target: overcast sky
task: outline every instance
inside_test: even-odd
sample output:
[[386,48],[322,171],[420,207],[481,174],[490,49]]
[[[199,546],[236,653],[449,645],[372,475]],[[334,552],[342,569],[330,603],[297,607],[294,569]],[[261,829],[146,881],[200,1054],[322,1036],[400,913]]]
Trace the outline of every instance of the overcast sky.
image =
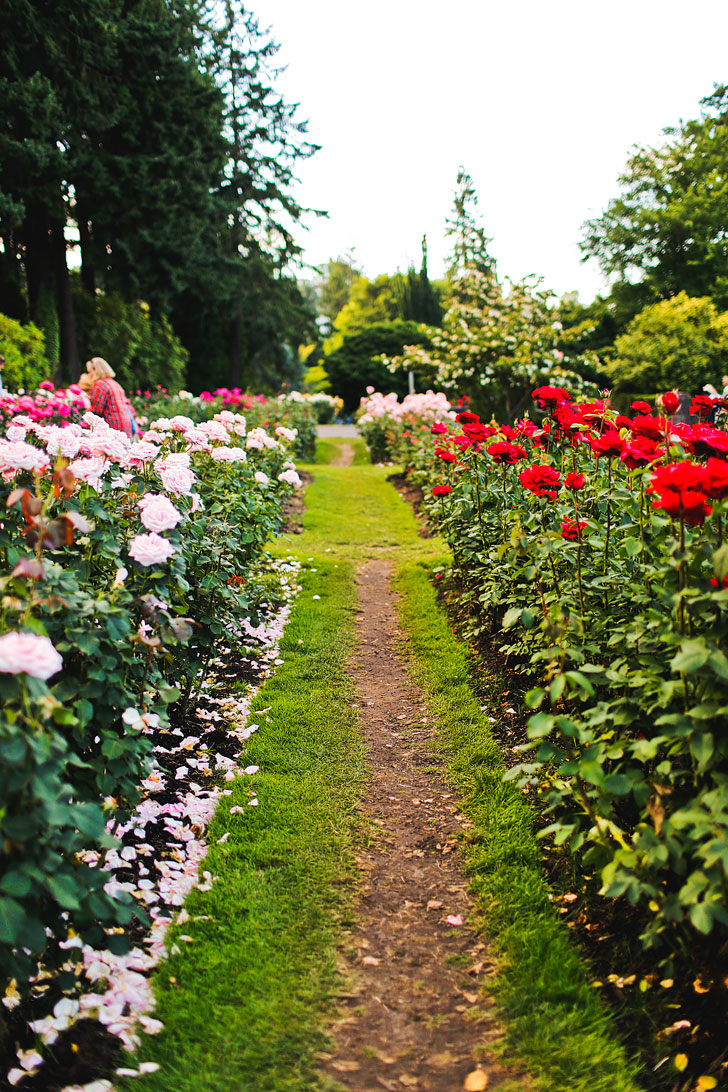
[[287,68],[279,87],[310,122],[310,135],[323,149],[299,170],[301,203],[328,210],[329,220],[312,221],[304,238],[306,259],[315,265],[352,249],[368,277],[419,263],[421,236],[427,234],[431,277],[442,276],[447,249],[443,227],[451,209],[458,167],[461,163],[474,178],[482,216],[501,273],[516,278],[535,272],[557,293],[574,290],[587,302],[604,286],[597,266],[582,263],[577,245],[583,220],[600,212],[618,192],[617,179],[632,145],[657,143],[664,128],[699,114],[699,100],[728,78],[728,3],[724,0],[614,0],[609,4],[578,0],[439,0],[365,0],[364,4],[331,0],[251,0],[262,27],[269,26],[281,47],[279,59]]

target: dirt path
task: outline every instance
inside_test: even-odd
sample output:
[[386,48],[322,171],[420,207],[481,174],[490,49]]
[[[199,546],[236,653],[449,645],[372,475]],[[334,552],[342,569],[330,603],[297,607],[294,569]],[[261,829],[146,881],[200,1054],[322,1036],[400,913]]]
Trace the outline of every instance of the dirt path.
[[323,1069],[353,1092],[420,1090],[424,1092],[495,1089],[506,1075],[490,1048],[500,1033],[492,1006],[483,996],[478,985],[490,971],[484,945],[466,924],[470,905],[456,844],[463,825],[454,796],[438,772],[422,695],[409,679],[396,648],[398,626],[388,562],[372,560],[359,570],[358,648],[351,666],[374,778],[364,804],[381,832],[358,860],[363,873],[362,899],[341,956],[350,991],[341,997],[342,1015],[332,1030],[337,1047],[323,1058]]
[[352,464],[354,457],[354,450],[353,446],[347,443],[341,443],[338,445],[339,451],[337,455],[332,461],[330,465],[346,467]]

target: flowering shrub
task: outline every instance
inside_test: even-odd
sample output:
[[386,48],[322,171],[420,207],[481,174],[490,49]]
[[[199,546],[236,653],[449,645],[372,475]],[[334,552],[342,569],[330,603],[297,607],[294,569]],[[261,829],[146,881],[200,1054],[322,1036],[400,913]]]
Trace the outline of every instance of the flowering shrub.
[[297,436],[293,448],[294,454],[301,458],[313,458],[316,435],[316,423],[328,414],[331,420],[341,406],[340,400],[324,394],[310,395],[294,391],[274,397],[252,395],[237,388],[218,388],[213,392],[203,391],[198,397],[185,390],[173,395],[161,387],[153,391],[132,391],[132,399],[135,409],[144,425],[160,414],[169,418],[179,415],[188,417],[196,423],[210,420],[224,410],[244,413],[249,425],[270,428],[279,425],[296,430]]
[[543,833],[568,846],[600,880],[604,896],[623,896],[643,909],[645,944],[683,944],[690,928],[704,934],[728,927],[728,738],[725,731],[728,713],[728,546],[723,540],[728,491],[728,436],[708,424],[682,425],[642,403],[631,417],[617,414],[605,399],[577,405],[562,388],[540,387],[533,396],[548,416],[538,425],[527,417],[510,426],[484,426],[469,412],[416,433],[405,450],[408,466],[429,495],[429,514],[449,541],[464,596],[474,615],[472,635],[490,634],[507,654],[531,670],[539,684],[528,693],[530,754],[509,776],[539,790],[552,821]]
[[412,436],[436,421],[454,420],[455,416],[445,395],[429,391],[424,394],[408,394],[400,404],[396,394],[383,395],[367,387],[367,396],[361,399],[360,408],[357,414],[357,424],[367,446],[371,462],[376,463],[391,461],[398,454],[402,444],[412,440]]
[[257,625],[256,611],[244,593],[246,575],[280,522],[280,501],[299,481],[288,453],[296,434],[282,425],[274,436],[261,427],[249,429],[243,416],[226,410],[199,424],[186,417],[159,418],[136,444],[89,412],[78,424],[31,412],[15,414],[0,441],[0,554],[3,564],[0,579],[0,786],[3,865],[0,881],[0,974],[26,982],[41,958],[47,968],[60,958],[70,935],[117,953],[126,942],[108,929],[142,913],[126,891],[90,862],[111,843],[105,828],[110,817],[123,821],[138,797],[150,749],[146,726],[166,726],[171,703],[183,707],[201,681],[223,634],[227,645],[244,647],[245,624]]

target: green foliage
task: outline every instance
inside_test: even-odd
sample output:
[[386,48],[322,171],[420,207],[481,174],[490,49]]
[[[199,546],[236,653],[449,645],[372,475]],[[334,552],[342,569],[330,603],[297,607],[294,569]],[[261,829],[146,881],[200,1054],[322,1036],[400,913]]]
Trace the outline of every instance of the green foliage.
[[116,372],[116,377],[127,392],[158,384],[172,391],[180,390],[184,383],[187,353],[164,316],[157,320],[152,318],[148,306],[143,302],[128,303],[117,293],[101,294],[91,297],[79,290],[75,297],[79,344],[83,361],[95,355],[106,359]]
[[321,288],[320,307],[322,313],[332,325],[339,314],[349,300],[353,284],[361,277],[361,272],[355,264],[352,253],[334,259],[329,259],[324,275],[324,280]]
[[692,298],[682,292],[668,300],[663,300],[646,308],[632,320],[625,333],[616,339],[613,360],[605,369],[607,377],[616,387],[629,390],[648,390],[660,392],[675,388],[695,394],[701,392],[705,383],[710,382],[722,389],[721,377],[728,369],[728,313],[719,314],[710,298]]
[[617,275],[619,284],[629,288],[631,295],[639,294],[640,306],[684,291],[695,297],[711,296],[720,308],[728,307],[728,241],[725,234],[725,210],[728,193],[728,87],[721,85],[701,101],[701,116],[665,132],[665,141],[655,148],[640,148],[631,156],[620,179],[622,195],[611,201],[604,214],[584,224],[583,253],[597,259],[606,275]]
[[45,354],[45,344],[42,332],[32,323],[24,325],[0,313],[0,353],[5,359],[5,366],[0,375],[4,388],[14,391],[35,389],[42,380],[50,379],[52,370]]
[[[649,463],[633,468],[615,456],[621,444],[613,409],[598,406],[597,429],[605,419],[617,440],[610,457],[593,457],[600,447],[573,441],[590,430],[578,413],[563,433],[553,419],[550,436],[526,421],[517,429],[516,465],[498,465],[486,451],[471,445],[457,452],[458,467],[434,458],[430,438],[408,452],[429,497],[429,511],[452,545],[464,605],[473,612],[468,638],[489,638],[539,684],[525,697],[530,710],[528,756],[509,776],[541,795],[551,822],[541,833],[568,847],[608,898],[623,897],[638,909],[643,941],[667,958],[714,930],[721,944],[728,931],[725,895],[728,872],[728,743],[723,728],[728,711],[728,587],[728,548],[721,543],[727,501],[715,499],[692,524],[651,505]],[[668,445],[667,459],[695,490],[708,481],[700,464],[686,463],[676,436],[671,444],[657,425],[660,442]],[[529,477],[517,475],[531,461],[552,476],[553,494],[538,495],[525,487]],[[563,475],[576,470],[584,475],[583,488],[564,489]],[[435,483],[451,487],[442,498],[430,494]],[[574,520],[584,521],[577,535]]]
[[502,284],[492,272],[469,267],[452,282],[452,304],[444,317],[441,329],[430,328],[429,343],[415,345],[389,362],[396,375],[402,375],[405,371],[426,369],[433,376],[435,386],[454,396],[468,395],[477,411],[487,416],[494,414],[511,418],[526,407],[532,388],[547,382],[582,390],[586,384],[576,369],[588,370],[590,359],[583,354],[569,360],[557,346],[559,330],[554,329],[554,317],[548,305],[553,295],[528,282]]
[[371,326],[398,321],[403,318],[402,309],[401,277],[382,274],[372,281],[360,275],[351,284],[347,301],[342,307],[333,322],[334,332],[324,344],[324,350],[327,356],[342,346],[344,338],[360,332]]
[[[356,409],[368,386],[404,395],[409,388],[406,373],[392,374],[380,360],[380,356],[393,356],[402,352],[405,346],[412,345],[426,347],[429,342],[429,333],[426,327],[411,322],[390,322],[377,324],[345,338],[341,346],[325,358],[324,365],[332,387],[344,401],[345,408],[349,413]],[[418,362],[414,368],[417,386],[421,388],[430,384],[434,373],[434,368]]]

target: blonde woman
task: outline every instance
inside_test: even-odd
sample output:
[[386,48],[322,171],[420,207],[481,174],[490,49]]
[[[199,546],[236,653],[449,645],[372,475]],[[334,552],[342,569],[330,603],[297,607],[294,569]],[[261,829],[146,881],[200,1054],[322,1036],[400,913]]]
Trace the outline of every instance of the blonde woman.
[[114,370],[102,357],[92,357],[86,364],[86,371],[88,378],[82,375],[80,384],[84,390],[89,388],[92,412],[103,418],[111,427],[124,432],[129,436],[133,436],[137,430],[132,408],[122,387],[116,380]]

